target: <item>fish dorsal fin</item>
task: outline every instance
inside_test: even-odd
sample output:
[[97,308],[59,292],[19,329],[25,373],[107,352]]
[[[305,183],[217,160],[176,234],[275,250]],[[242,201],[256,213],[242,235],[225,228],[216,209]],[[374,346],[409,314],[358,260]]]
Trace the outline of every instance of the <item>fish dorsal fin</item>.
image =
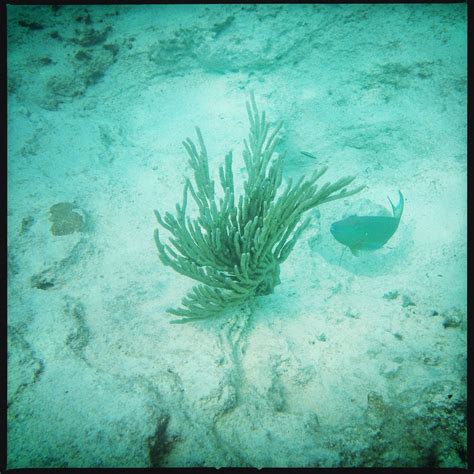
[[390,197],[388,197],[388,199],[391,205],[392,209],[393,217],[400,219],[403,212],[404,206],[404,198],[401,192],[399,190],[399,201],[397,206],[394,206],[394,205],[390,199]]

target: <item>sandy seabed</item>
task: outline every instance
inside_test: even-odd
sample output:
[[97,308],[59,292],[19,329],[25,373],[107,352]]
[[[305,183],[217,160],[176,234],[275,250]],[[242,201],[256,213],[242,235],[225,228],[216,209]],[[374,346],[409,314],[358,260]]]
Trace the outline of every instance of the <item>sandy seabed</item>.
[[[265,467],[466,467],[466,5],[279,5],[8,6],[8,467],[244,466]],[[271,295],[257,298],[254,309],[235,308],[217,319],[174,326],[166,309],[177,306],[194,282],[160,263],[152,235],[157,224],[152,209],[173,212],[191,170],[181,141],[202,129],[214,176],[229,149],[234,151],[234,176],[240,184],[245,178],[242,150],[248,127],[245,105],[251,90],[271,124],[284,120],[278,152],[286,150],[284,180],[311,174],[319,165],[328,165],[328,180],[351,174],[368,187],[361,193],[308,212],[314,220],[281,268],[281,283]],[[352,256],[329,233],[330,224],[350,214],[367,215],[389,211],[388,195],[395,200],[399,189],[405,197],[405,208],[397,232],[383,249]]]

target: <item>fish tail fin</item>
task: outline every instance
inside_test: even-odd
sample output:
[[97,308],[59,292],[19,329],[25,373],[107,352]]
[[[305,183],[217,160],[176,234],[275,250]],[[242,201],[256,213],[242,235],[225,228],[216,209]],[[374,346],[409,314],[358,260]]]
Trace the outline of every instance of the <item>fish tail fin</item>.
[[400,219],[403,212],[404,204],[404,198],[400,190],[399,193],[399,201],[397,206],[394,206],[389,196],[388,199],[391,205],[393,214],[394,217]]

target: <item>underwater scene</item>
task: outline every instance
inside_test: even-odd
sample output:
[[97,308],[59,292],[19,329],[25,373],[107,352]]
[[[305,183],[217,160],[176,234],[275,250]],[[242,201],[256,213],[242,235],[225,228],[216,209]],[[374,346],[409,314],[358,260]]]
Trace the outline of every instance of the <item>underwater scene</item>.
[[467,68],[466,4],[301,4],[111,5],[7,5],[8,143],[8,341],[7,468],[240,467],[467,468]]

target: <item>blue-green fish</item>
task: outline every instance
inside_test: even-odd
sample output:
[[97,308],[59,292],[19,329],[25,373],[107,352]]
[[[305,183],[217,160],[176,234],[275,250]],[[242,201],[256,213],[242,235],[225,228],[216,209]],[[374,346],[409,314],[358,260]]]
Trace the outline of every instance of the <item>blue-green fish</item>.
[[381,248],[393,235],[398,227],[403,210],[404,204],[404,199],[402,194],[399,190],[399,202],[397,206],[393,205],[392,201],[388,198],[392,208],[393,216],[361,216],[353,215],[332,224],[330,230],[335,239],[344,245],[350,248],[353,255],[358,255],[359,250],[375,250]]

